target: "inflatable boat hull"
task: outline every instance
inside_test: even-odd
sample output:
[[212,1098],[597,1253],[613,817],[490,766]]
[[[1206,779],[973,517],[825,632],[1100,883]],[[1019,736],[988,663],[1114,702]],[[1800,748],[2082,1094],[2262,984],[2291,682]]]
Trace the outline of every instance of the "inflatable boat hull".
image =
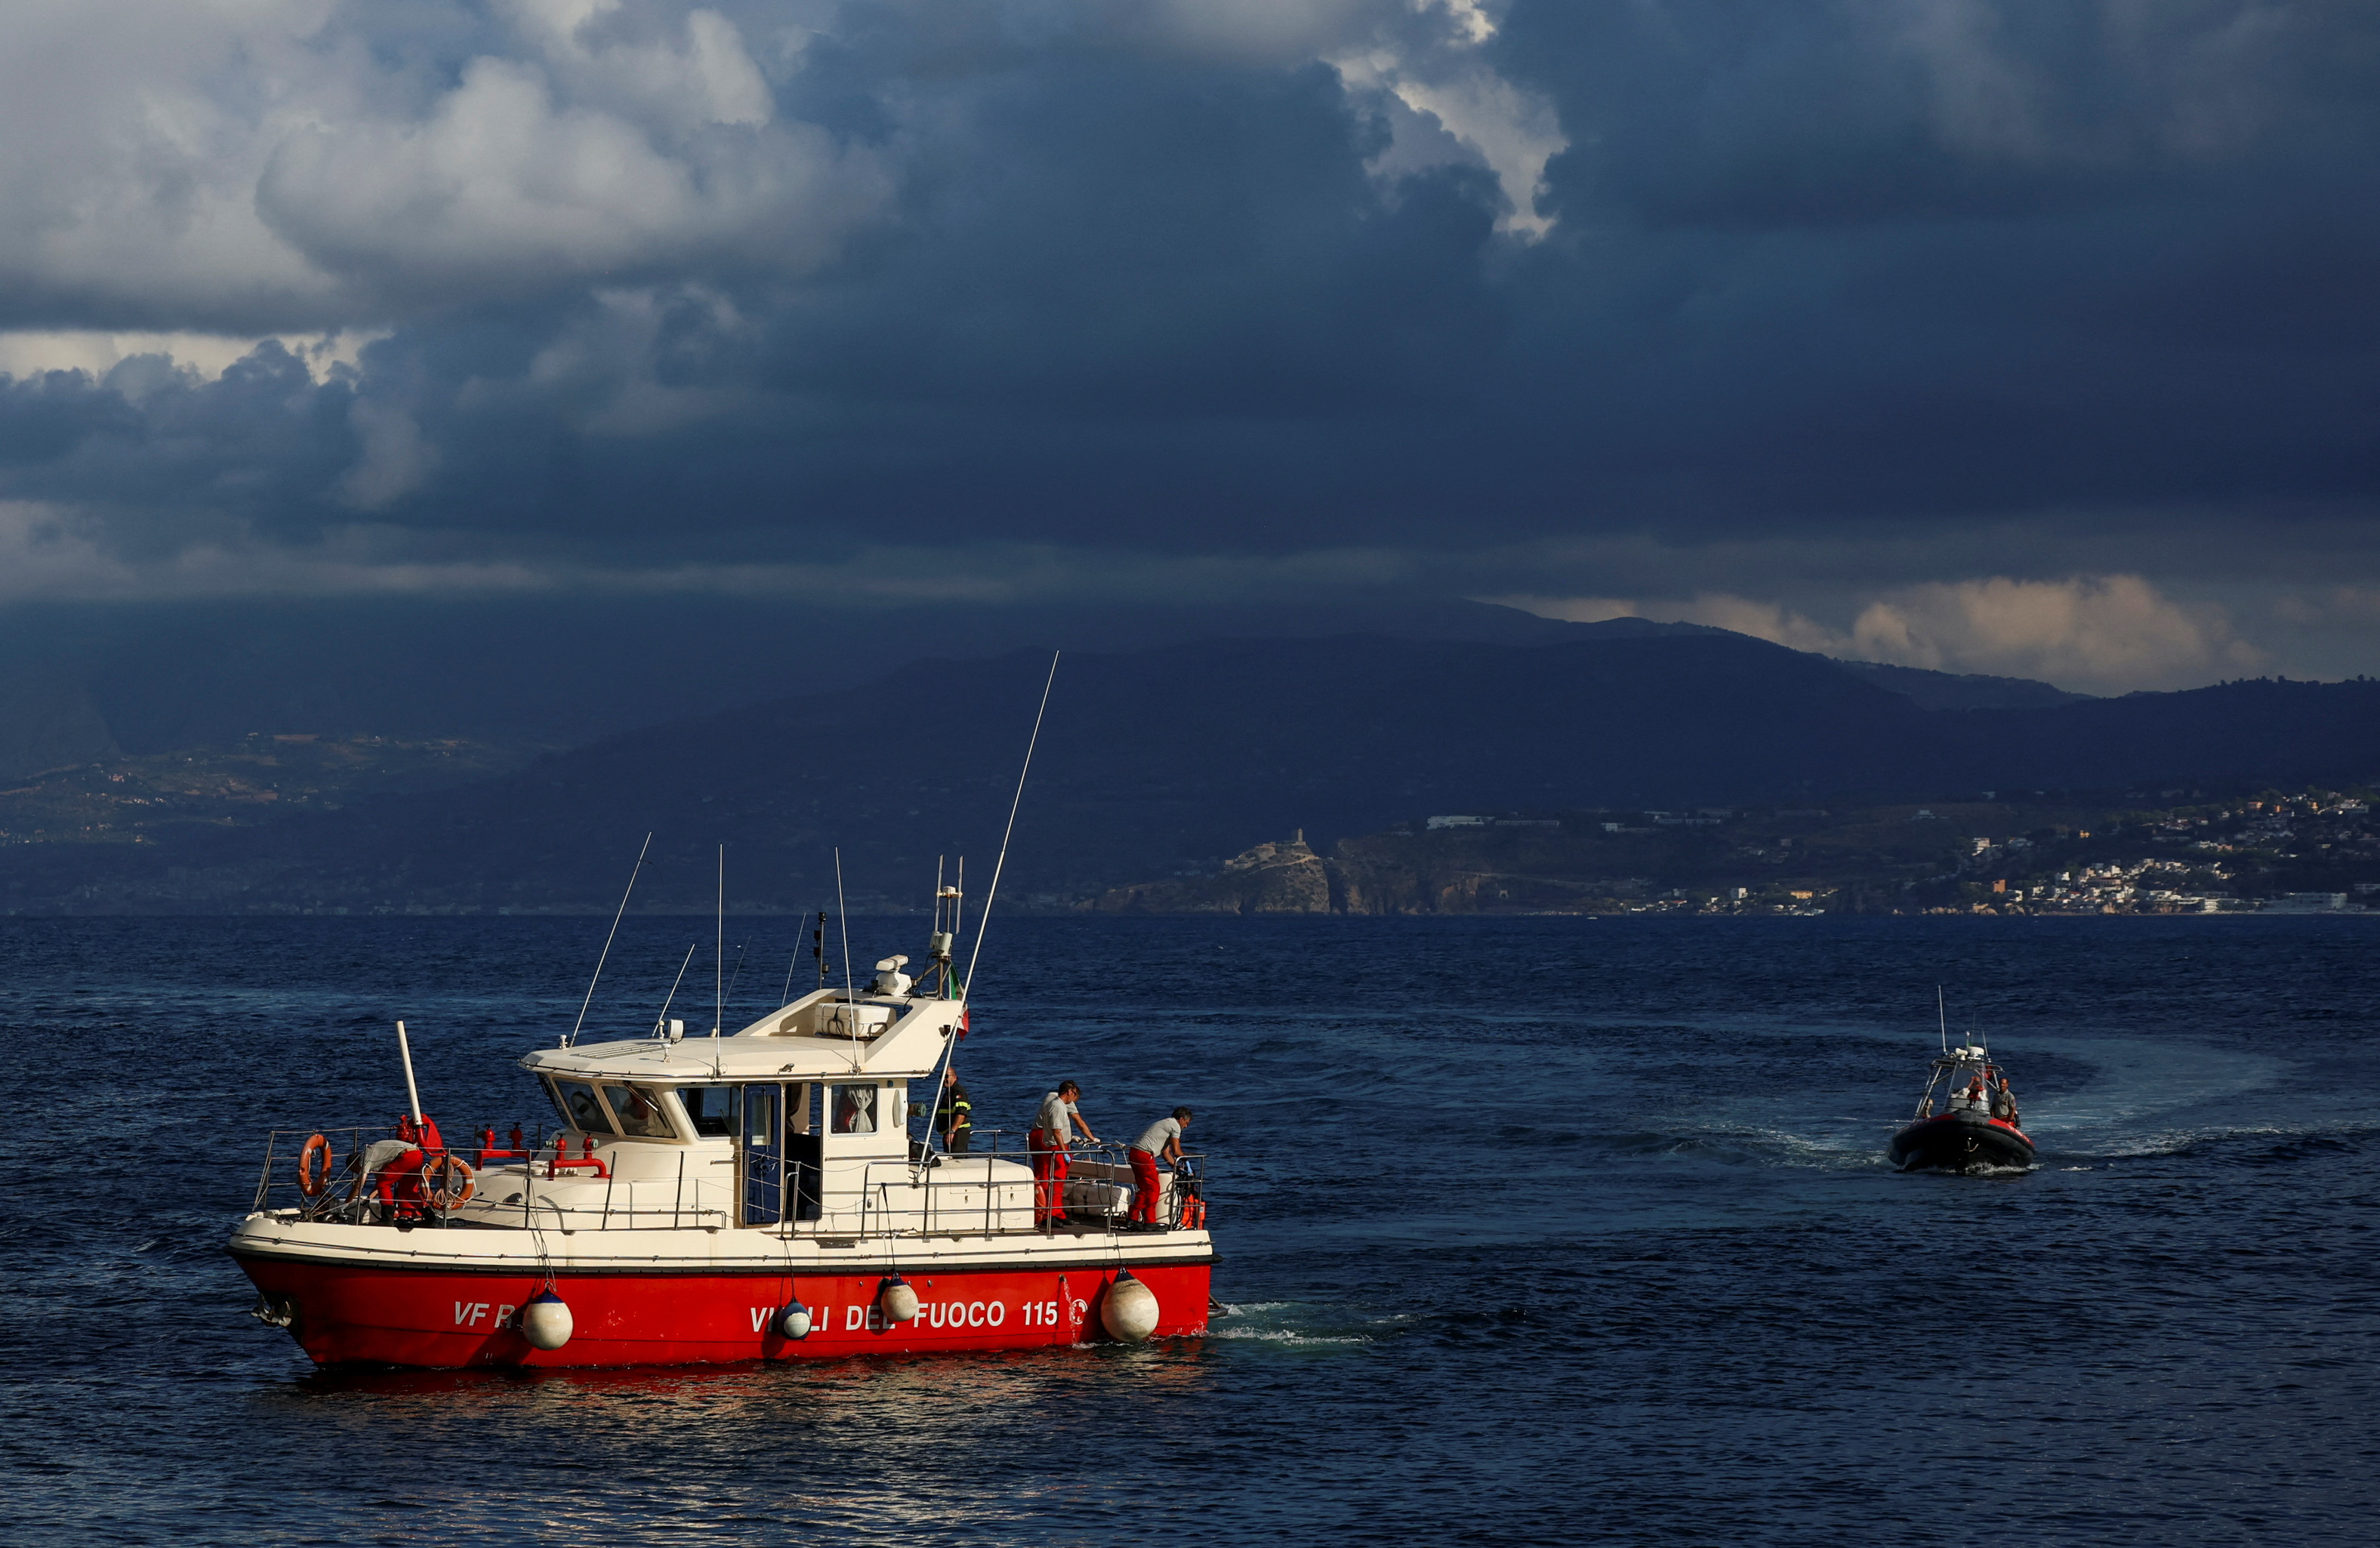
[[1939,1170],[1959,1172],[2029,1168],[2035,1163],[2034,1142],[2009,1122],[1964,1110],[1957,1110],[1910,1123],[1894,1136],[1888,1153],[1900,1170]]

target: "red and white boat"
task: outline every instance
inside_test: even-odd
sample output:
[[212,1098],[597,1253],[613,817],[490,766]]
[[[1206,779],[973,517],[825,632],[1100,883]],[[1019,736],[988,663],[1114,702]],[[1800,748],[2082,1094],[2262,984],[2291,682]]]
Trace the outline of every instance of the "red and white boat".
[[[1157,1228],[1126,1228],[1132,1176],[1122,1157],[1075,1156],[1067,1178],[1038,1183],[1026,1155],[948,1152],[912,1136],[912,1090],[930,1094],[966,1021],[967,1005],[949,969],[949,935],[935,933],[936,988],[914,983],[891,958],[864,993],[820,989],[728,1035],[686,1040],[679,1021],[644,1037],[540,1050],[520,1060],[562,1119],[552,1137],[450,1147],[418,1106],[392,1131],[275,1135],[254,1204],[227,1246],[261,1294],[257,1315],[287,1330],[316,1363],[415,1367],[641,1365],[1006,1348],[1196,1335],[1208,1326],[1212,1252],[1200,1182],[1184,1166],[1168,1176]],[[1061,1219],[1037,1225],[1037,1187],[1063,1191],[1044,1201]]]

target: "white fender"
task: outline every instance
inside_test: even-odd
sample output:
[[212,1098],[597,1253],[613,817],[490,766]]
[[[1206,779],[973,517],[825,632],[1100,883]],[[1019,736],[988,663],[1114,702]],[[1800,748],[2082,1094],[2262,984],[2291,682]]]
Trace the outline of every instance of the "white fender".
[[1100,1304],[1100,1322],[1110,1335],[1122,1342],[1137,1343],[1147,1339],[1159,1323],[1160,1309],[1156,1296],[1145,1284],[1124,1270],[1107,1288]]
[[797,1341],[806,1338],[813,1325],[813,1317],[809,1309],[797,1301],[783,1308],[778,1317],[778,1330],[784,1338]]
[[916,1291],[905,1282],[896,1275],[885,1282],[880,1296],[880,1309],[884,1322],[889,1325],[911,1321],[918,1315],[919,1304]]
[[552,1289],[541,1291],[524,1305],[518,1315],[522,1334],[532,1347],[543,1352],[562,1348],[571,1338],[574,1329],[572,1310]]

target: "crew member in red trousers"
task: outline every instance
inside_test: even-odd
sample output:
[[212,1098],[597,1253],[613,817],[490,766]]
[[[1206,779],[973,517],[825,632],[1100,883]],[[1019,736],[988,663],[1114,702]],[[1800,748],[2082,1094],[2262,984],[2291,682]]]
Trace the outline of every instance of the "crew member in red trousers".
[[1081,1093],[1077,1083],[1067,1079],[1046,1096],[1027,1140],[1036,1180],[1036,1226],[1060,1225],[1065,1220],[1064,1182],[1068,1173],[1067,1149],[1078,1128],[1084,1139],[1098,1140],[1079,1113],[1077,1105]]
[[419,1217],[425,1196],[422,1175],[431,1154],[443,1152],[443,1140],[435,1124],[425,1116],[418,1125],[410,1115],[403,1115],[396,1123],[398,1140],[407,1148],[382,1165],[376,1176],[377,1192],[384,1212],[393,1217],[409,1219]]
[[1158,1162],[1160,1157],[1176,1165],[1182,1161],[1181,1137],[1193,1114],[1188,1107],[1176,1107],[1168,1117],[1152,1124],[1127,1151],[1135,1179],[1135,1194],[1130,1224],[1135,1228],[1163,1229],[1159,1208],[1161,1196]]

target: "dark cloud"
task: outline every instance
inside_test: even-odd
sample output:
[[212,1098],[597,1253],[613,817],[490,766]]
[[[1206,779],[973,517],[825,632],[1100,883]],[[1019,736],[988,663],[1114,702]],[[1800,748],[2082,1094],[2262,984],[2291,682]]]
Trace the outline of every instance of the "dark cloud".
[[[338,7],[322,26],[264,7],[241,34],[179,17],[109,62],[104,6],[28,30],[106,118],[148,91],[184,129],[70,140],[77,111],[50,90],[0,172],[34,214],[0,247],[7,360],[36,360],[43,335],[126,327],[285,335],[216,377],[148,360],[0,383],[0,499],[32,503],[88,552],[24,589],[172,584],[140,565],[182,542],[298,555],[326,587],[389,564],[517,566],[571,586],[604,570],[866,562],[885,546],[1017,546],[1094,590],[1133,566],[1363,552],[1344,581],[1608,597],[1736,590],[1850,616],[1873,587],[2128,572],[2240,615],[2281,602],[2222,591],[2242,542],[2314,522],[2333,584],[2374,585],[2374,403],[2380,384],[2380,21],[2366,5],[2228,0],[2040,6],[2015,0],[1583,0],[771,5]],[[1727,557],[1779,542],[1867,555],[1838,586]],[[2291,628],[2362,628],[2366,603],[2298,600]],[[382,335],[335,368],[292,352],[339,327]]]

